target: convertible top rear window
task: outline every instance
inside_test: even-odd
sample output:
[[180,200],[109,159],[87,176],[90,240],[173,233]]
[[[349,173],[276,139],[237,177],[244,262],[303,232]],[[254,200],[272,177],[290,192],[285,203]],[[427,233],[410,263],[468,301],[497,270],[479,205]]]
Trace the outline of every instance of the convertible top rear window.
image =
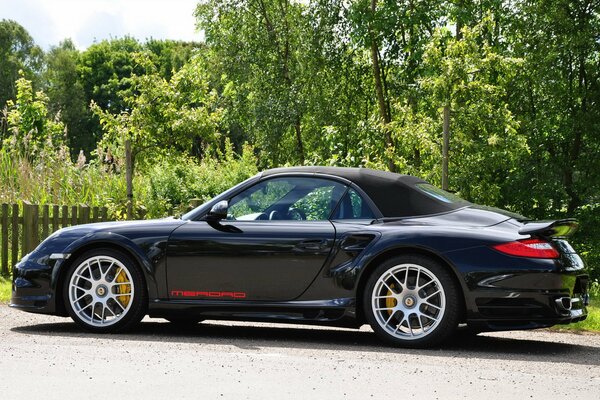
[[446,191],[428,183],[419,183],[414,185],[420,190],[429,196],[436,199],[446,203],[460,205],[468,205],[469,202],[452,193]]

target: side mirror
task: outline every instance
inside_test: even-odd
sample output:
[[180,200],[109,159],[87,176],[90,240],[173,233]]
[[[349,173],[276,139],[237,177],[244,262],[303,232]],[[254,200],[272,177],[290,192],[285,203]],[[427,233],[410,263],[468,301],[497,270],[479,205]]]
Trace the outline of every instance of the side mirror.
[[227,218],[228,204],[228,200],[223,200],[213,205],[210,211],[206,215],[205,220],[210,221],[218,221]]

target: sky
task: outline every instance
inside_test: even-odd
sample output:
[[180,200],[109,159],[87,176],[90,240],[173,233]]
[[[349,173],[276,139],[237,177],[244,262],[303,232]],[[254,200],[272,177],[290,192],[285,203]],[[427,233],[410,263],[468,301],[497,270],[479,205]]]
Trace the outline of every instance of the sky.
[[105,39],[130,35],[142,41],[148,38],[199,41],[202,37],[195,29],[194,9],[200,0],[0,0],[0,19],[13,19],[28,31],[36,43],[46,50],[67,38],[71,38],[77,47],[82,50],[95,42]]

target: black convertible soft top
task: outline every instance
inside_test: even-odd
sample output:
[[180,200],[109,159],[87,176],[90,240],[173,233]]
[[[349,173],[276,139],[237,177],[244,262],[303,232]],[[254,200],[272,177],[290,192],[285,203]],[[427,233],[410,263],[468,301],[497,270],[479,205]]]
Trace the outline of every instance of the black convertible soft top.
[[267,170],[262,173],[262,178],[278,174],[295,173],[337,176],[353,182],[367,194],[385,217],[393,218],[397,217],[420,216],[448,212],[468,205],[468,201],[456,202],[447,202],[428,194],[423,190],[418,188],[417,184],[427,184],[427,182],[417,177],[364,168],[351,168],[312,166],[307,167],[300,167],[278,168]]

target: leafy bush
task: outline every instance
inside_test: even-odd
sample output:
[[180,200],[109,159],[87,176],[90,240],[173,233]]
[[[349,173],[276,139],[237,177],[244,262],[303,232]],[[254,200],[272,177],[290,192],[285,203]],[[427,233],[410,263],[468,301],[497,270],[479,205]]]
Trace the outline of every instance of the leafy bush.
[[226,141],[225,152],[216,151],[214,156],[206,155],[202,161],[198,162],[188,156],[168,157],[163,157],[159,160],[142,176],[138,176],[135,187],[139,188],[140,193],[137,195],[140,203],[146,208],[148,217],[160,217],[172,214],[181,214],[188,210],[190,206],[189,199],[199,199],[204,202],[232,186],[256,174],[257,170],[257,161],[251,146],[244,146],[241,156],[236,155],[230,142]]
[[[600,215],[600,203],[589,204],[578,209],[575,216],[579,221],[580,225],[579,232],[573,237],[572,241],[574,246],[585,262],[592,279],[600,280],[600,226],[598,226],[598,215]],[[600,295],[599,289],[597,294]]]

